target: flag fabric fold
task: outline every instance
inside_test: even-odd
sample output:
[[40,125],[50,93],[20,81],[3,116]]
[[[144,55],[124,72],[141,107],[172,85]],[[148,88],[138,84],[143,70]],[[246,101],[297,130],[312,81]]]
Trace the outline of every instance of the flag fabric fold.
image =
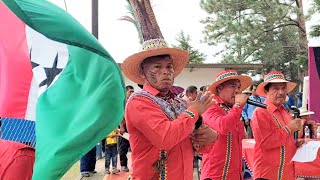
[[[7,25],[0,28],[0,94],[7,91],[10,96],[0,95],[0,105],[8,107],[0,111],[0,116],[27,119],[35,122],[36,132],[36,162],[34,168],[33,179],[58,179],[78,160],[117,126],[123,117],[125,93],[123,81],[119,67],[102,45],[71,16],[66,12],[48,1],[42,0],[3,0],[0,4],[0,22]],[[24,86],[17,86],[21,83],[13,83],[13,81],[23,81]],[[3,69],[11,69],[4,72]],[[15,91],[10,93],[11,88]],[[16,34],[11,34],[13,30]]]

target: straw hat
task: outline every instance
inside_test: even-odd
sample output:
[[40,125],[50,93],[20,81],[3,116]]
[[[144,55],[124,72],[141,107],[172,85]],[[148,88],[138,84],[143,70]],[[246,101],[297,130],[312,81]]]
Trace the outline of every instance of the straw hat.
[[166,43],[164,39],[152,39],[145,41],[142,45],[141,51],[132,55],[125,59],[121,66],[123,73],[132,81],[139,84],[144,84],[144,80],[141,76],[141,66],[140,66],[143,60],[149,57],[161,55],[168,55],[173,59],[174,77],[175,77],[184,69],[188,62],[189,56],[188,52],[180,49],[174,48],[169,48],[167,43]]
[[314,112],[312,111],[308,111],[306,108],[302,107],[298,109],[300,110],[300,116],[305,116],[314,114]]
[[273,71],[264,76],[264,82],[260,83],[258,86],[256,91],[258,95],[262,96],[266,96],[266,93],[264,87],[269,83],[283,83],[283,82],[287,83],[287,93],[291,92],[296,86],[296,83],[290,82],[286,80],[285,79],[284,74],[280,72],[274,71]]
[[213,83],[208,89],[210,92],[216,95],[218,94],[216,88],[221,84],[229,80],[239,80],[241,84],[240,92],[241,91],[242,91],[249,87],[251,85],[252,81],[251,77],[243,75],[238,75],[237,71],[235,70],[227,70],[218,74],[216,78],[216,82]]

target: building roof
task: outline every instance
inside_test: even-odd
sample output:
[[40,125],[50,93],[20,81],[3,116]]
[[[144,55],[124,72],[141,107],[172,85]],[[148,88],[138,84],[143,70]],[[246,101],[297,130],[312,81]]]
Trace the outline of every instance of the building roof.
[[[190,68],[190,72],[191,72],[196,68],[222,68],[226,70],[228,69],[232,69],[237,70],[239,74],[246,73],[250,70],[262,70],[263,66],[263,64],[225,64],[215,63],[217,64],[211,63],[213,64],[188,64],[186,67],[186,68]],[[121,69],[121,63],[118,63],[118,64],[120,67]]]
[[[188,68],[220,68],[231,69],[235,69],[240,71],[253,70],[261,70],[263,68],[263,64],[225,64],[215,63],[217,64],[211,63],[213,64],[209,63],[211,64],[189,64],[185,67]],[[119,63],[118,64],[121,68],[121,63]]]

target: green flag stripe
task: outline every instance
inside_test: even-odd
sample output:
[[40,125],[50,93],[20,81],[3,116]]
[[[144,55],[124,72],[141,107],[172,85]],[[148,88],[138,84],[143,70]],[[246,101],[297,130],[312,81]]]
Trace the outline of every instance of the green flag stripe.
[[[76,47],[68,46],[70,57],[68,64],[60,78],[45,92],[38,98],[37,113],[37,120],[36,124],[37,142],[50,142],[51,146],[46,143],[37,143],[37,149],[36,153],[37,159],[34,173],[34,179],[43,179],[40,177],[46,177],[46,179],[58,179],[78,160],[108,134],[112,130],[116,127],[123,118],[124,104],[124,91],[118,90],[123,88],[121,82],[121,78],[116,72],[116,66],[106,66],[104,60],[101,56],[95,55],[86,50]],[[74,151],[76,147],[83,147],[77,151]],[[68,124],[69,119],[75,120]],[[58,124],[58,120],[65,120]],[[68,131],[61,131],[67,127]],[[91,62],[86,60],[91,58]],[[60,165],[59,169],[55,168]]]

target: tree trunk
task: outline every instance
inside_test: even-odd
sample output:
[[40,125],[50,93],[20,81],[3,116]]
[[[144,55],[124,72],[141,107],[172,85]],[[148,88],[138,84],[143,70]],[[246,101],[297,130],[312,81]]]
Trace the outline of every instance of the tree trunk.
[[[299,47],[300,47],[300,51],[303,55],[307,50],[308,48],[308,44],[306,32],[305,19],[303,9],[303,5],[302,0],[296,0],[296,4],[298,9],[297,14],[297,20],[299,28],[299,38],[300,42]],[[298,86],[300,90],[303,80],[303,74],[305,74],[307,70],[307,68],[304,72],[299,66],[298,69],[298,75],[299,81]]]
[[300,49],[302,51],[306,51],[308,47],[308,44],[306,32],[305,19],[303,9],[303,5],[302,0],[296,0],[296,4],[298,9],[297,14],[297,20],[299,28],[299,29]]

